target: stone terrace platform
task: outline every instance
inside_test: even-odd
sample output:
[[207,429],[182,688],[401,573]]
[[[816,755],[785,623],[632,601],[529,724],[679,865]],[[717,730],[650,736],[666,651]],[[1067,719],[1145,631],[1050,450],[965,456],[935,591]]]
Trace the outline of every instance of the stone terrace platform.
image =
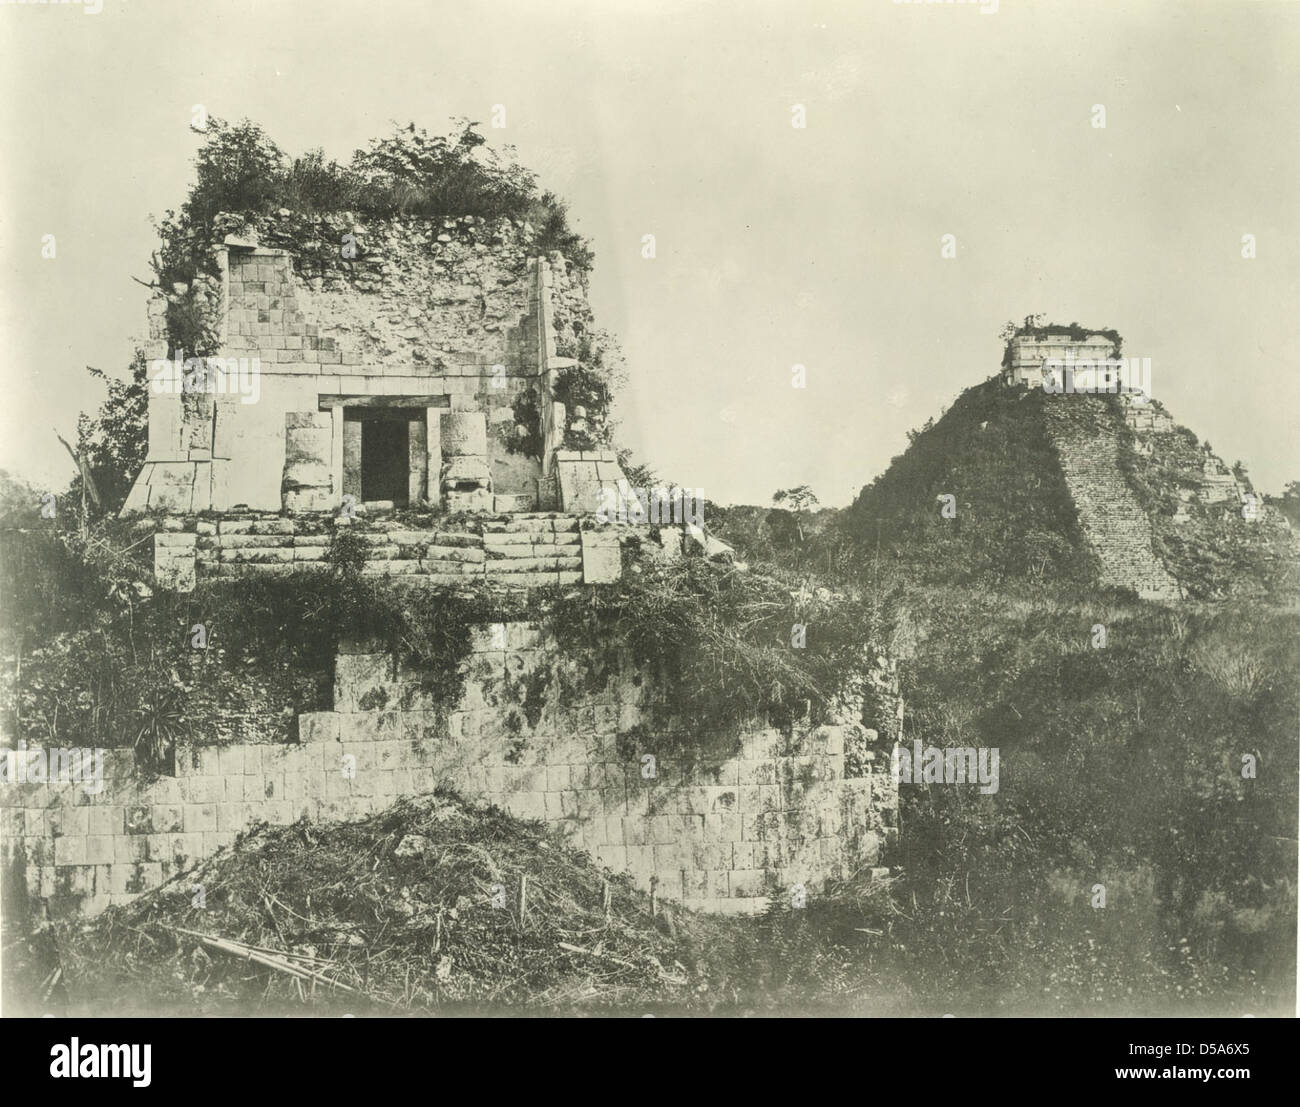
[[443,585],[467,584],[478,581],[514,588],[610,583],[621,577],[621,540],[647,528],[597,522],[591,515],[560,513],[520,513],[474,516],[367,515],[343,516],[316,513],[299,515],[249,514],[163,519],[154,539],[155,580],[160,587],[191,592],[199,579],[287,574],[326,565],[334,535],[345,528],[363,539],[365,555],[361,573]]

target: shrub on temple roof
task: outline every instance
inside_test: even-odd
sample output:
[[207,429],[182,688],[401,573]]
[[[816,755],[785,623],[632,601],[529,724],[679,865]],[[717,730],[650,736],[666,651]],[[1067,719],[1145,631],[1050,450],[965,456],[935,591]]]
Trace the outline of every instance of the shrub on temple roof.
[[152,260],[155,272],[164,289],[209,270],[214,217],[223,212],[260,216],[282,207],[308,214],[347,211],[378,217],[413,215],[434,218],[469,215],[530,221],[536,234],[532,247],[542,254],[558,249],[579,269],[589,270],[594,257],[586,241],[569,227],[566,205],[550,191],[540,191],[534,174],[514,161],[511,146],[495,152],[473,122],[459,119],[448,136],[432,135],[411,123],[355,152],[347,165],[326,159],[321,149],[294,158],[284,152],[256,123],[246,120],[233,124],[212,118],[204,144],[195,158],[196,180],[179,212],[169,211],[158,225],[163,244]]

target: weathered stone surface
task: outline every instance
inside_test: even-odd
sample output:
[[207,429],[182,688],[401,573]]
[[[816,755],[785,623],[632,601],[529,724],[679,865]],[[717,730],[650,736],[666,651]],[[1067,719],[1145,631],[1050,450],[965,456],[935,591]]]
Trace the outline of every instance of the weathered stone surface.
[[285,563],[294,561],[294,549],[290,546],[276,546],[274,547],[232,548],[228,549],[223,547],[220,553],[220,562],[225,563]]
[[512,531],[485,534],[482,539],[484,547],[489,551],[500,550],[508,553],[510,547],[522,547],[526,549],[532,545],[535,537],[532,532],[519,532]]
[[225,550],[233,550],[247,548],[289,548],[296,544],[292,539],[284,535],[257,534],[249,533],[247,534],[232,534],[224,536],[220,539],[219,548]]
[[555,573],[537,572],[501,572],[492,574],[492,579],[497,583],[508,586],[523,588],[543,588],[552,586],[558,583]]
[[557,476],[559,484],[561,504],[564,510],[586,514],[595,513],[602,505],[602,483],[597,473],[596,462],[577,461],[557,461]]
[[[523,230],[510,224],[463,224],[434,234],[425,220],[372,219],[366,227],[364,260],[348,263],[302,243],[333,235],[315,216],[255,217],[256,236],[276,242],[270,254],[233,238],[218,252],[225,285],[213,281],[211,324],[222,339],[221,357],[240,359],[239,389],[185,406],[175,390],[151,394],[149,457],[128,499],[128,511],[163,506],[173,510],[230,509],[242,503],[258,511],[303,506],[337,507],[341,492],[359,493],[359,450],[346,448],[361,427],[354,420],[326,431],[336,412],[316,410],[320,398],[405,397],[424,413],[439,408],[467,416],[488,415],[493,428],[513,419],[512,408],[520,393],[534,388],[557,339],[548,313],[562,303],[567,321],[590,320],[583,287],[561,259],[529,259]],[[410,497],[421,495],[440,457],[487,454],[502,506],[529,506],[538,500],[539,461],[506,450],[504,437],[474,429],[463,443],[455,433],[448,449],[442,449],[437,417],[411,435]],[[151,314],[151,344],[165,344],[166,298],[159,297]],[[243,365],[258,366],[258,380],[244,379]],[[576,334],[566,321],[566,343]]]
[[617,536],[607,532],[591,531],[582,533],[581,554],[583,581],[589,584],[611,583],[617,581],[621,575],[621,548]]
[[467,577],[480,575],[484,572],[482,563],[459,560],[428,558],[420,559],[421,572],[443,575],[455,575]]
[[473,491],[449,491],[444,493],[443,500],[449,511],[473,513],[491,510],[492,494],[488,489],[478,489]]
[[576,556],[571,557],[543,557],[511,558],[499,560],[489,560],[486,564],[487,573],[490,578],[513,573],[574,571],[581,570],[583,566],[583,558]]
[[[1077,510],[1080,526],[1098,563],[1101,582],[1114,586],[1130,588],[1144,598],[1175,599],[1182,594],[1178,584],[1153,551],[1151,523],[1125,479],[1121,466],[1117,419],[1101,398],[1085,395],[1061,395],[1045,406],[1046,428],[1061,458],[1061,470]],[[1088,408],[1095,417],[1096,432],[1085,430],[1080,420],[1068,417],[1078,408]]]
[[481,564],[487,558],[484,550],[471,548],[430,543],[422,547],[424,557],[430,560],[453,561]]
[[441,437],[443,458],[449,458],[466,456],[485,457],[487,453],[487,434],[486,415],[481,412],[448,412],[441,415]]
[[191,533],[163,532],[156,533],[154,537],[156,550],[161,549],[180,551],[192,550],[196,545],[197,535]]

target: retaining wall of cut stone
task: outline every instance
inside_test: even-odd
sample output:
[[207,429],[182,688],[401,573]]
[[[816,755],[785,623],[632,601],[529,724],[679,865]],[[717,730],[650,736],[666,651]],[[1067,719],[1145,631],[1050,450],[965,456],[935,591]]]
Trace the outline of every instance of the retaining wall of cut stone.
[[[815,895],[828,881],[879,864],[882,849],[897,833],[897,790],[889,772],[888,751],[871,749],[851,706],[838,726],[749,727],[734,741],[682,731],[669,710],[672,692],[612,655],[602,673],[576,670],[529,624],[501,624],[478,632],[463,696],[455,711],[439,710],[423,675],[361,645],[337,658],[334,710],[300,715],[297,745],[233,745],[178,751],[175,775],[143,783],[129,751],[106,751],[104,788],[92,794],[79,784],[0,783],[0,822],[7,870],[49,914],[101,910],[179,875],[233,840],[249,824],[359,818],[444,783],[508,811],[562,827],[568,838],[613,871],[630,873],[640,886],[698,909],[723,912],[761,911],[773,896]],[[845,777],[845,747],[866,774]]]

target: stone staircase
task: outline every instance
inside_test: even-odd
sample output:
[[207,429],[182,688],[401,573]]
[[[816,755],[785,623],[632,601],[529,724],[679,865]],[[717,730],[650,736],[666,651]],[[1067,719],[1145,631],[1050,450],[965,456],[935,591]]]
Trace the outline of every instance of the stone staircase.
[[[1131,589],[1144,599],[1179,599],[1182,593],[1178,583],[1153,551],[1151,522],[1127,482],[1120,465],[1120,446],[1114,414],[1102,400],[1086,395],[1057,396],[1045,407],[1047,431],[1060,457],[1063,473],[1077,512],[1082,532],[1098,561],[1100,583]],[[1092,419],[1075,417],[1081,414],[1091,415]]]
[[486,576],[490,582],[525,587],[537,587],[553,584],[573,584],[583,581],[582,537],[578,518],[572,515],[531,513],[512,515],[508,519],[484,523],[482,539]]
[[334,529],[346,523],[363,543],[360,572],[367,576],[412,578],[427,584],[453,586],[477,580],[504,587],[541,588],[558,585],[610,583],[621,577],[621,535],[629,528],[595,524],[590,517],[560,512],[530,512],[471,517],[443,530],[436,521],[424,528],[416,521],[361,515],[351,519],[268,515],[211,519],[168,519],[155,537],[155,578],[161,586],[182,591],[192,591],[198,578],[282,575],[325,565]]

